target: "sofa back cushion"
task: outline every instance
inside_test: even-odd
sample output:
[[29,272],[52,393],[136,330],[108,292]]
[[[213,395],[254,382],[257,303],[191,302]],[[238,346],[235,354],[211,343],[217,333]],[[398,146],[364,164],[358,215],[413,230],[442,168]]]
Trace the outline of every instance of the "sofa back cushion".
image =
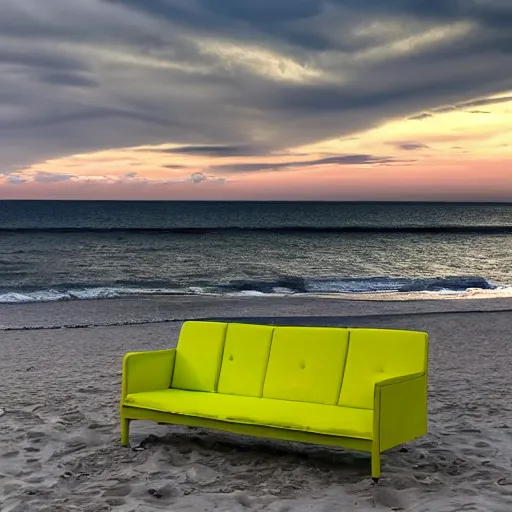
[[183,325],[178,342],[174,370],[171,387],[179,389],[195,391],[212,392],[216,391],[227,326],[227,323],[186,321]]
[[427,370],[428,346],[427,334],[420,332],[379,329],[350,329],[350,340],[344,376],[338,403],[339,406],[369,409],[374,409],[374,392],[376,380],[404,375],[424,372]]
[[344,370],[348,344],[348,330],[339,328],[305,327],[275,327],[263,391],[263,397],[267,398],[335,405],[338,399]]
[[269,356],[274,327],[270,326],[232,323],[228,325],[217,391],[223,394],[257,397],[261,397]]

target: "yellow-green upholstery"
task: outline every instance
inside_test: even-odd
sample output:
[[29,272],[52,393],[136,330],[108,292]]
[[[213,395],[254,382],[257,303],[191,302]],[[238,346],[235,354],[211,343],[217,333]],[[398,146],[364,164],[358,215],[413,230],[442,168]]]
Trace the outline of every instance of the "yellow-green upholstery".
[[183,326],[179,340],[179,351],[177,351],[172,383],[173,388],[198,391],[212,392],[216,390],[224,346],[227,325],[222,323],[185,322]]
[[218,386],[217,393],[232,395],[236,395],[252,397],[261,397],[268,363],[273,332],[273,327],[267,326],[236,324],[228,324]]
[[339,396],[348,344],[348,329],[327,328],[275,327],[263,391],[263,397],[277,399],[335,405]]
[[209,394],[173,389],[167,389],[154,392],[136,393],[129,395],[125,398],[124,404],[139,408],[190,416],[198,416],[227,422],[262,425],[281,428],[301,430],[323,434],[349,436],[364,439],[372,439],[373,414],[370,410],[339,407],[315,403],[299,402],[218,394]]
[[385,330],[381,329],[350,329],[350,343],[342,386],[338,402],[339,406],[374,409],[374,389],[376,380],[382,380],[383,376],[391,377],[426,372],[427,356],[426,352],[427,346],[424,333],[418,332]]
[[427,430],[427,397],[428,335],[421,332],[378,329],[358,329],[307,327],[279,327],[231,323],[190,321],[184,323],[176,349],[128,354],[124,358],[121,406],[123,446],[129,443],[129,421],[133,419],[152,419],[156,421],[198,426],[252,435],[340,446],[370,452],[372,456],[372,477],[380,477],[380,453],[425,434]]

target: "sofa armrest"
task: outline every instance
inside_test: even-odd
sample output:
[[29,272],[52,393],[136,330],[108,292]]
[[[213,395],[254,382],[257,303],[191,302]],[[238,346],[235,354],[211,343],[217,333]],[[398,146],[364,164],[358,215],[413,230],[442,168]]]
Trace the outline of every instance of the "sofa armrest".
[[427,430],[427,373],[418,373],[409,375],[386,378],[375,382],[374,407],[374,435],[379,444],[379,452],[384,451],[426,434]]
[[170,387],[173,373],[176,354],[176,349],[165,350],[127,353],[124,357],[123,362],[122,385],[122,400],[130,393],[154,391],[166,389]]

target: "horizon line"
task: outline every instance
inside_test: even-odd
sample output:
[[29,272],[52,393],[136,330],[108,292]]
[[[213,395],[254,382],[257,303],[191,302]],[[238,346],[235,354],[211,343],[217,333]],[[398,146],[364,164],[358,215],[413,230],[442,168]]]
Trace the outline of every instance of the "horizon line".
[[0,198],[0,203],[11,202],[87,202],[94,203],[105,202],[120,203],[124,202],[157,203],[327,203],[336,204],[340,203],[349,204],[451,204],[479,204],[502,205],[512,205],[512,199],[508,201],[482,200],[340,200],[276,199],[269,200],[259,199],[186,199],[182,200],[176,199],[70,199],[63,198],[57,199],[39,198],[23,199],[4,199]]

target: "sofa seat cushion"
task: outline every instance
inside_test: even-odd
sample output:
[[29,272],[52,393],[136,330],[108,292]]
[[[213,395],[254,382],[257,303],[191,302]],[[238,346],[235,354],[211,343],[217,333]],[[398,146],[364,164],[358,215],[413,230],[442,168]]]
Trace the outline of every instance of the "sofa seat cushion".
[[217,393],[198,392],[175,389],[167,389],[160,391],[135,393],[127,395],[123,402],[124,406],[205,418],[234,423],[250,424],[330,435],[372,440],[373,411],[330,405],[221,394]]

